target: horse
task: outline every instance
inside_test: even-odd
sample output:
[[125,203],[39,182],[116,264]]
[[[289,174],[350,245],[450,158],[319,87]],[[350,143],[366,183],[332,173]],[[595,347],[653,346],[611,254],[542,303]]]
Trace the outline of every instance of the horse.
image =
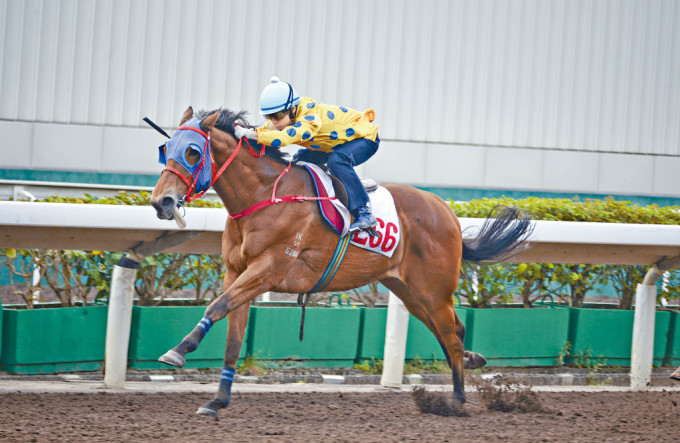
[[[153,190],[151,201],[158,218],[169,220],[176,216],[179,205],[193,196],[199,172],[190,173],[190,165],[204,164],[206,159],[213,161],[211,184],[230,215],[222,237],[222,254],[226,269],[222,293],[207,306],[204,317],[179,344],[160,357],[159,361],[180,368],[186,363],[185,355],[195,350],[213,323],[228,316],[228,332],[220,386],[214,398],[198,409],[197,413],[213,416],[230,404],[231,387],[249,316],[249,302],[260,294],[270,291],[289,293],[309,293],[324,271],[339,240],[339,234],[324,223],[317,203],[313,201],[273,204],[281,195],[315,196],[315,187],[309,173],[301,166],[290,164],[285,153],[274,147],[257,145],[255,150],[245,139],[237,140],[234,134],[234,123],[252,128],[245,117],[246,111],[235,112],[225,109],[197,112],[189,107],[182,116],[176,136],[191,118],[201,126],[193,132],[203,132],[205,146],[175,146],[173,158],[166,146],[161,147],[168,156],[166,166]],[[401,239],[392,256],[388,257],[350,245],[337,273],[325,290],[330,291],[345,291],[378,281],[399,297],[410,313],[423,322],[439,341],[452,372],[453,400],[464,404],[464,368],[477,368],[486,365],[484,357],[463,348],[465,329],[454,308],[453,295],[458,283],[463,261],[470,263],[497,261],[525,248],[532,228],[530,217],[515,208],[503,207],[494,210],[474,236],[463,238],[458,218],[444,200],[433,194],[407,185],[383,183],[393,196],[401,227]],[[263,202],[259,209],[243,217],[232,217],[245,212]],[[245,142],[250,148],[240,149]]]

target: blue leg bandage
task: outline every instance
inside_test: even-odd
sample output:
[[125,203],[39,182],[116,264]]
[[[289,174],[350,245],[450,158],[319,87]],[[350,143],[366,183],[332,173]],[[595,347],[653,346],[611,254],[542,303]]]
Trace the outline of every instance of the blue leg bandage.
[[222,370],[221,376],[221,380],[225,380],[231,382],[233,382],[235,373],[235,368],[229,366],[225,366]]
[[204,317],[198,324],[203,330],[205,335],[209,331],[213,324],[213,322],[210,318],[206,317]]

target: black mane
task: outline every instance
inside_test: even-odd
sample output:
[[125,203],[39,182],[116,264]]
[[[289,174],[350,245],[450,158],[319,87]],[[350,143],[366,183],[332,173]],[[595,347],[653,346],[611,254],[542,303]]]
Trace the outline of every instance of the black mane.
[[[238,123],[245,127],[253,129],[257,126],[252,125],[247,121],[246,116],[248,112],[244,110],[235,112],[222,107],[219,111],[219,115],[215,125],[216,128],[235,137],[234,123]],[[274,159],[284,164],[288,164],[288,154],[270,146],[265,146],[265,154],[269,157]],[[193,115],[202,120],[218,111],[218,109],[209,111],[205,110],[200,110]],[[259,152],[261,148],[257,143],[250,141],[254,151]]]

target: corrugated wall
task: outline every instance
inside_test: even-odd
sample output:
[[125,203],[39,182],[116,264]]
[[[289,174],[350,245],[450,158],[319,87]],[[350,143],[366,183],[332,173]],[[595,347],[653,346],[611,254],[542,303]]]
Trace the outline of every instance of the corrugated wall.
[[533,0],[427,1],[383,0],[379,1],[261,0],[230,1],[208,0],[0,0],[0,120],[116,126],[140,126],[143,115],[152,117],[166,127],[173,127],[185,106],[246,108],[255,113],[259,93],[273,73],[291,82],[302,93],[330,103],[376,109],[383,139],[478,145],[680,155],[680,92],[680,2],[672,0]]

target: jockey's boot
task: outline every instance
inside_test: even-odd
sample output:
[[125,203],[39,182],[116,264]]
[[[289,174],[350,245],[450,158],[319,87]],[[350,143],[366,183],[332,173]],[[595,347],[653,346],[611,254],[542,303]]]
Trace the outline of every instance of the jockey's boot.
[[354,232],[364,230],[372,227],[376,225],[377,221],[375,217],[371,212],[368,205],[364,203],[364,205],[356,209],[353,213],[354,220],[350,226],[350,232]]

